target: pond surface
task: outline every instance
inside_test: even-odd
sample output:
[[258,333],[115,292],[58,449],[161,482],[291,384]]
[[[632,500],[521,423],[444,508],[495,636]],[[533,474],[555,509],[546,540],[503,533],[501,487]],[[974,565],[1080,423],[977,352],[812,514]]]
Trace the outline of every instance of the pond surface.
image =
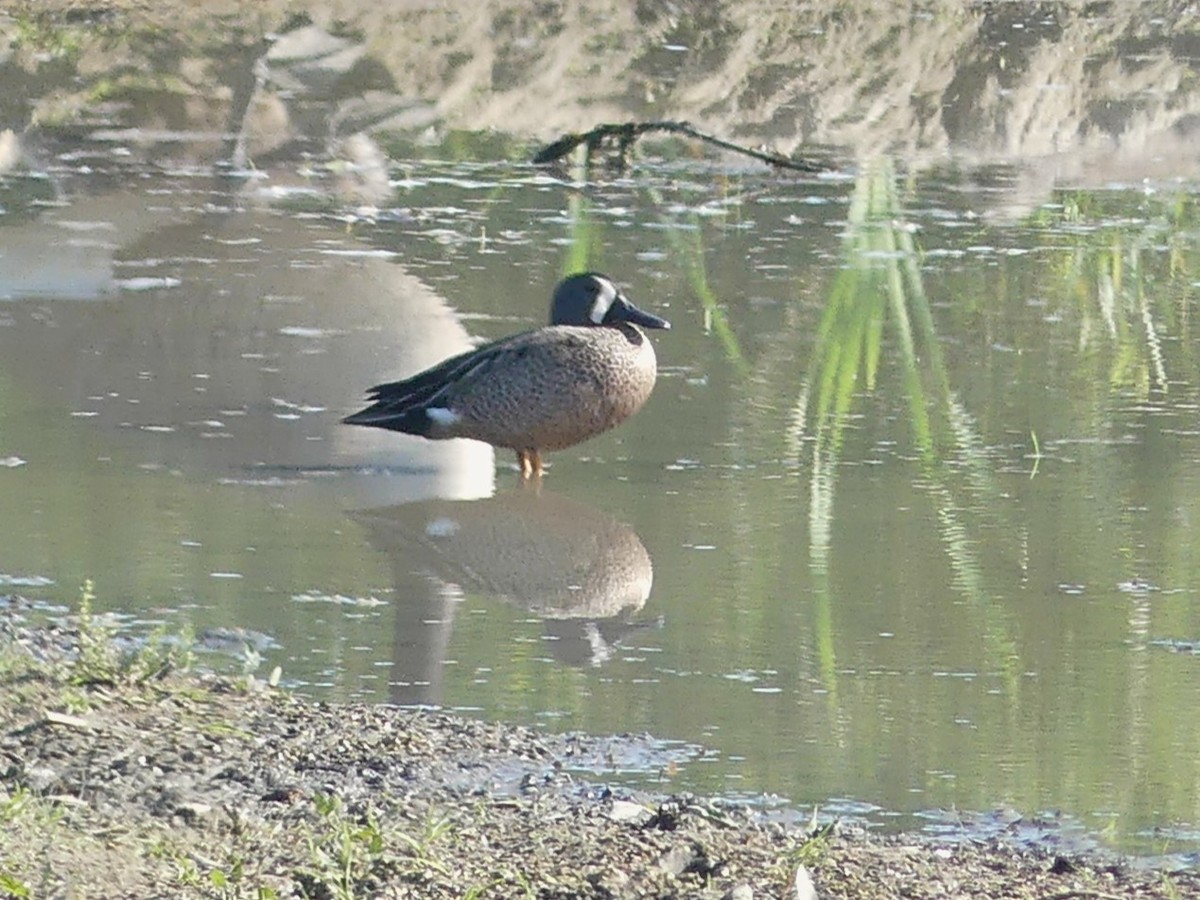
[[[435,146],[362,144],[348,195],[339,169],[291,149],[252,169],[229,132],[207,136],[190,120],[149,136],[151,101],[98,111],[100,121],[22,134],[29,153],[0,183],[0,596],[19,593],[53,615],[74,604],[85,578],[132,632],[190,627],[217,668],[271,671],[313,697],[434,705],[559,730],[649,733],[679,746],[678,765],[653,773],[617,760],[615,777],[672,790],[702,790],[948,833],[1008,828],[1016,815],[1048,814],[1117,848],[1147,855],[1195,854],[1200,846],[1200,494],[1200,351],[1191,328],[1200,297],[1200,180],[1158,144],[1104,166],[1009,158],[825,149],[826,172],[800,176],[674,144],[636,158],[630,171],[535,168],[498,135],[457,136]],[[481,341],[540,324],[560,274],[584,266],[606,271],[674,329],[653,334],[661,373],[651,402],[621,429],[554,455],[541,488],[521,487],[510,454],[469,442],[438,443],[338,424],[371,384],[410,373]],[[1149,60],[1178,35],[1162,25],[1138,49]],[[54,72],[27,84],[31,100],[53,94]],[[312,88],[296,92],[316,110],[329,99]]]

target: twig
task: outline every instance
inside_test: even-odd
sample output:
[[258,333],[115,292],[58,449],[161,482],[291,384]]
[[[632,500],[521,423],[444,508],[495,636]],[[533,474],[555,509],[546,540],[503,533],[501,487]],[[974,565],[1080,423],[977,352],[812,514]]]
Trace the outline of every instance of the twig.
[[683,135],[760,161],[775,167],[813,174],[824,171],[826,167],[809,160],[796,160],[777,153],[753,149],[701,131],[686,122],[672,121],[604,123],[584,133],[568,133],[541,149],[533,158],[533,163],[539,165],[558,161],[582,144],[587,146],[589,156],[595,153],[604,140],[615,138],[618,142],[618,152],[622,165],[629,146],[644,134],[650,132],[663,132]]
[[94,727],[92,723],[81,717],[54,711],[47,711],[44,715],[44,721],[50,724],[65,726],[84,729],[90,729]]

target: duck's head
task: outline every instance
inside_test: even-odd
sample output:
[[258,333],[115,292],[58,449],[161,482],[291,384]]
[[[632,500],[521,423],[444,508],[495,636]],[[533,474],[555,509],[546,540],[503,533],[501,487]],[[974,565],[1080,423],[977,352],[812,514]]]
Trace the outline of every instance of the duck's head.
[[635,307],[610,278],[598,273],[588,272],[570,276],[560,282],[554,293],[551,308],[550,325],[605,326],[626,322],[649,328],[670,329],[670,322]]

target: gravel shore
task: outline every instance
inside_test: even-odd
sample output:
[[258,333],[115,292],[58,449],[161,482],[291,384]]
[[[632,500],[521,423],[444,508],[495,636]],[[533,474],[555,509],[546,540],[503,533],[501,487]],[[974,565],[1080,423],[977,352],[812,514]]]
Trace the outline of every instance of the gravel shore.
[[1001,843],[933,843],[918,837],[879,838],[851,828],[786,826],[731,803],[686,796],[660,796],[603,787],[604,762],[629,753],[644,738],[560,736],[429,711],[312,702],[256,681],[176,672],[166,650],[122,658],[89,628],[28,628],[9,602],[0,620],[0,897],[739,898],[805,897],[809,879],[820,897],[1200,898],[1200,873],[1145,871],[1108,857],[1055,855]]

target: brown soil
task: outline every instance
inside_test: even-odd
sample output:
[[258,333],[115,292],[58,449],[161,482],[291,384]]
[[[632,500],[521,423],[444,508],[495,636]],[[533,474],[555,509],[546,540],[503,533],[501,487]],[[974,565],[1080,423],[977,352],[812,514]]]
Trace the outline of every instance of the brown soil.
[[767,821],[753,810],[714,800],[608,790],[570,773],[597,769],[640,739],[557,736],[433,712],[310,702],[255,681],[173,674],[101,652],[79,661],[79,632],[26,628],[9,606],[0,625],[0,896],[75,897],[400,897],[425,898],[796,897],[797,868],[803,864],[820,897],[1167,898],[1200,896],[1200,873],[1144,871],[1107,857],[1054,855],[996,843],[933,843],[917,837],[877,838],[851,828],[810,829]]

